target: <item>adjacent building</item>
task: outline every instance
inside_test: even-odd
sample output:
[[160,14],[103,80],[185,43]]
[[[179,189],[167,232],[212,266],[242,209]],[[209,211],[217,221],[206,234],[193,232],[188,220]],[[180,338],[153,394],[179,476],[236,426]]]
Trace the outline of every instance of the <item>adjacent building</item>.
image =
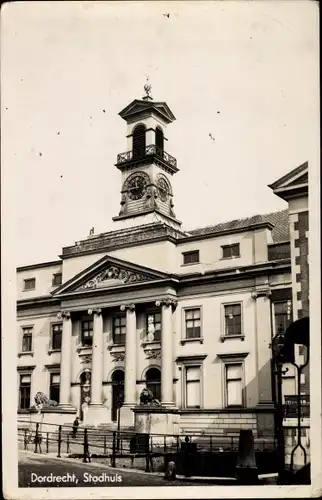
[[[166,103],[153,101],[148,90],[146,96],[129,104],[119,115],[126,121],[126,152],[117,155],[116,167],[120,172],[120,207],[114,218],[115,230],[101,234],[93,234],[64,249],[56,261],[21,267],[17,271],[18,300],[17,305],[18,329],[17,378],[19,419],[23,419],[39,390],[59,403],[59,418],[67,423],[76,412],[85,424],[113,424],[116,420],[118,398],[124,392],[124,402],[121,413],[122,426],[133,425],[133,407],[138,403],[141,390],[147,386],[164,406],[179,409],[181,431],[202,431],[215,434],[239,432],[239,428],[252,428],[255,434],[274,433],[274,376],[272,372],[271,338],[308,307],[308,292],[306,287],[307,263],[298,272],[298,267],[307,261],[307,214],[299,197],[289,202],[289,209],[186,231],[175,214],[172,175],[180,175],[176,160],[168,151],[168,127],[176,118]],[[271,186],[275,193],[289,200],[288,194],[301,188],[307,165],[281,179]],[[289,373],[284,388],[285,395],[295,393],[295,374]]]

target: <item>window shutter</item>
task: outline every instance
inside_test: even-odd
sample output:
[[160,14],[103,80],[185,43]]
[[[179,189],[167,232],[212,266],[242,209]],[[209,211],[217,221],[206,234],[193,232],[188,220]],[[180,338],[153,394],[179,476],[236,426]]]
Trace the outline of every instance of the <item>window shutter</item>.
[[146,138],[146,130],[144,125],[139,125],[134,129],[133,134],[133,147],[132,145],[133,153],[133,159],[136,159],[141,158],[145,156]]

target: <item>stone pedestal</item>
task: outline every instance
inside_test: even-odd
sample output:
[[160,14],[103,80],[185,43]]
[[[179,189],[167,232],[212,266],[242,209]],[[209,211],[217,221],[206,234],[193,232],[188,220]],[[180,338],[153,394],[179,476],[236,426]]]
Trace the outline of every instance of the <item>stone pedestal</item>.
[[168,408],[160,406],[155,407],[147,405],[140,405],[133,408],[134,418],[134,424],[135,432],[140,433],[144,433],[153,435],[153,442],[157,442],[159,437],[162,444],[163,442],[164,435],[171,436],[178,436],[180,432],[180,419],[179,410],[176,408]]
[[134,426],[134,422],[135,416],[133,410],[134,406],[133,405],[123,404],[123,405],[120,410],[120,424],[121,428],[128,427],[132,427]]
[[99,424],[107,422],[109,419],[109,410],[102,404],[96,404],[90,403],[84,413],[83,424],[84,426],[91,425],[98,426]]
[[34,431],[36,428],[36,424],[39,423],[39,432],[44,433],[48,432],[51,433],[57,431],[57,426],[72,425],[76,417],[77,410],[74,407],[62,408],[58,406],[51,408],[46,408],[39,410],[33,408],[29,410],[30,422],[31,427]]

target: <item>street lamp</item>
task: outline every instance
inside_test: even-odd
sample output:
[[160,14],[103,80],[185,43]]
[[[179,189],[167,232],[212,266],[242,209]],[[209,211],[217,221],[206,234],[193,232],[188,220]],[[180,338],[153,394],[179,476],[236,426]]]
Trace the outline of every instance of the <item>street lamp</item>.
[[285,362],[283,354],[284,341],[284,337],[283,333],[278,333],[273,339],[271,344],[273,360],[274,360],[274,368],[273,372],[276,377],[277,388],[276,409],[276,433],[278,453],[278,466],[279,480],[282,476],[285,468],[285,447],[283,425],[283,416],[282,383],[282,376],[288,371],[288,367],[283,370],[283,363]]

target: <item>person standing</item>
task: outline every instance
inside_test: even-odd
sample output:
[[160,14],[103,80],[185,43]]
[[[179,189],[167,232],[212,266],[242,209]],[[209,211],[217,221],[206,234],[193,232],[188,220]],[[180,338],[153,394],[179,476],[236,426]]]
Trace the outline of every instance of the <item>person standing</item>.
[[79,424],[79,420],[78,417],[76,417],[73,423],[73,425],[72,429],[73,429],[72,433],[72,437],[75,438],[76,438],[76,436]]

